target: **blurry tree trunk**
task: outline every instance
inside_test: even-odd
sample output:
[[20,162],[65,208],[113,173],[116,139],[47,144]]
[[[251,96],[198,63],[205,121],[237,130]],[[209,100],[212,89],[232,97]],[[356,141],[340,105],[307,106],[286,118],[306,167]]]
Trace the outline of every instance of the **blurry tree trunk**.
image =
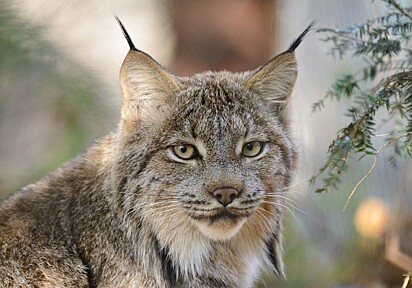
[[273,56],[275,41],[275,0],[222,0],[218,1],[198,0],[168,0],[170,16],[176,37],[174,56],[170,66],[172,71],[179,75],[189,75],[208,70],[221,70],[242,71],[255,68],[263,64]]

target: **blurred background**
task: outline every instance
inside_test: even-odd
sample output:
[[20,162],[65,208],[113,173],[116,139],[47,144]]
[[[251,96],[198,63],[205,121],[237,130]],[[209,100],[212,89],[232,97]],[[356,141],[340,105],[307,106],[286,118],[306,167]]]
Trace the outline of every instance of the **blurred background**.
[[[177,75],[189,75],[206,70],[225,70],[241,71],[258,67],[283,50],[316,18],[318,27],[345,27],[382,14],[386,8],[382,1],[358,0],[158,0],[105,0],[1,0],[0,5],[0,198],[4,198],[17,189],[47,174],[66,161],[87,148],[94,139],[116,128],[122,98],[118,77],[121,63],[129,48],[113,16],[115,12],[123,21],[138,48],[148,53]],[[385,157],[380,157],[373,173],[360,187],[344,213],[342,209],[351,190],[369,169],[373,159],[353,164],[352,169],[346,173],[339,190],[318,196],[307,182],[325,162],[328,145],[335,137],[337,131],[350,121],[345,116],[345,103],[331,103],[322,112],[312,113],[312,104],[323,97],[333,81],[347,71],[353,71],[361,62],[355,59],[333,60],[327,53],[330,46],[319,39],[323,36],[312,32],[297,50],[299,74],[291,103],[294,133],[300,147],[301,163],[291,194],[294,200],[286,217],[285,254],[288,280],[277,280],[263,274],[259,287],[401,287],[405,273],[412,271],[412,189],[411,161],[400,162],[396,170],[386,163]],[[412,1],[399,1],[410,5]]]

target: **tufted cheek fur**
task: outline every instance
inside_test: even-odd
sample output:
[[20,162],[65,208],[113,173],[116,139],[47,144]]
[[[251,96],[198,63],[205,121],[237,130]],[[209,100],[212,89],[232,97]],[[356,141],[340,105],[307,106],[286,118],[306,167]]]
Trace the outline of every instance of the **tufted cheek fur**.
[[[232,74],[224,72],[200,74],[193,78],[178,79],[181,86],[179,91],[169,95],[164,105],[170,104],[166,120],[151,127],[137,124],[126,136],[128,140],[118,151],[124,159],[118,166],[125,183],[118,196],[121,211],[128,211],[123,218],[128,227],[143,221],[156,237],[156,242],[162,251],[166,251],[175,275],[203,275],[208,267],[231,265],[238,268],[231,275],[247,274],[248,284],[253,282],[261,266],[268,265],[277,275],[283,275],[282,246],[282,218],[284,202],[272,195],[288,186],[296,163],[295,148],[285,125],[269,104],[273,104],[256,90],[245,86],[251,74]],[[217,219],[211,211],[220,207],[210,192],[219,187],[234,187],[242,193],[231,205],[241,210],[235,213],[239,219]],[[242,158],[239,154],[244,144],[252,139],[267,141],[268,150],[261,160]],[[200,158],[181,163],[174,161],[170,151],[171,146],[185,143],[193,145],[199,153]],[[230,282],[226,275],[217,275],[223,282]],[[263,83],[269,80],[258,80]]]
[[[284,52],[256,70],[238,74],[225,72],[215,73],[208,72],[189,78],[179,78],[169,73],[149,56],[139,50],[131,50],[123,63],[121,74],[124,99],[120,140],[118,169],[116,173],[120,178],[115,181],[121,185],[115,198],[116,207],[125,226],[139,229],[143,224],[145,233],[136,233],[133,229],[129,229],[131,235],[145,243],[151,242],[145,238],[153,238],[157,250],[162,251],[161,259],[167,258],[165,274],[173,284],[181,277],[196,277],[200,279],[209,273],[224,283],[228,283],[243,274],[248,287],[252,284],[260,268],[266,265],[277,275],[283,275],[282,220],[284,201],[276,193],[283,193],[290,184],[296,164],[296,150],[289,133],[287,102],[296,79],[296,60],[293,52]],[[244,144],[251,140],[267,142],[264,156],[257,160],[244,158],[240,155]],[[212,194],[213,191],[222,187],[230,187],[240,192],[225,212]],[[184,161],[175,158],[171,147],[182,144],[192,145],[198,154],[198,158]],[[232,274],[219,273],[223,267]]]

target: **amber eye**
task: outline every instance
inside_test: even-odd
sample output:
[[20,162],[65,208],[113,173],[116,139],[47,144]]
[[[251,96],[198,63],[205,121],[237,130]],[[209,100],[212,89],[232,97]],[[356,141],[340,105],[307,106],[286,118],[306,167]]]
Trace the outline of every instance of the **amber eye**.
[[194,146],[187,144],[180,144],[172,147],[173,151],[174,154],[179,158],[185,160],[189,160],[195,157],[196,155],[196,150]]
[[263,150],[264,146],[264,143],[257,141],[253,141],[255,142],[250,142],[245,144],[242,149],[242,154],[247,157],[255,157],[259,155]]

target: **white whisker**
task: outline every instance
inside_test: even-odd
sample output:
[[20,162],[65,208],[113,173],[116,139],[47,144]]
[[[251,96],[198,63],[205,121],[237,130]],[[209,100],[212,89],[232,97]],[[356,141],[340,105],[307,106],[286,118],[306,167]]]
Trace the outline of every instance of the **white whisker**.
[[298,206],[293,204],[294,203],[289,202],[281,203],[272,201],[268,201],[266,200],[262,202],[266,203],[270,203],[276,205],[289,205],[287,206],[302,213],[306,215],[308,215],[305,211],[301,210]]
[[[275,205],[282,207],[286,209],[293,215],[296,220],[297,218],[297,217],[294,211],[288,206],[281,203],[276,202],[264,201],[262,202],[265,203]],[[304,214],[307,214],[301,210],[295,209]],[[273,216],[277,216],[276,215],[269,211],[267,212],[271,213]]]
[[296,201],[289,197],[282,195],[275,194],[271,194],[267,193],[269,194],[265,194],[265,196],[276,198],[280,198],[285,200],[297,206],[298,206],[298,203]]
[[[259,206],[257,211],[261,211],[259,212],[264,215],[265,218],[267,218],[267,221],[266,222],[270,223],[271,219],[272,218],[268,216],[271,215],[275,219],[276,219],[280,216],[270,211],[265,209],[261,206]],[[265,215],[265,213],[268,214],[269,214],[269,215]]]
[[259,210],[259,207],[256,211],[256,215],[266,226],[267,224],[265,223],[267,223],[269,219],[268,218],[268,217]]

